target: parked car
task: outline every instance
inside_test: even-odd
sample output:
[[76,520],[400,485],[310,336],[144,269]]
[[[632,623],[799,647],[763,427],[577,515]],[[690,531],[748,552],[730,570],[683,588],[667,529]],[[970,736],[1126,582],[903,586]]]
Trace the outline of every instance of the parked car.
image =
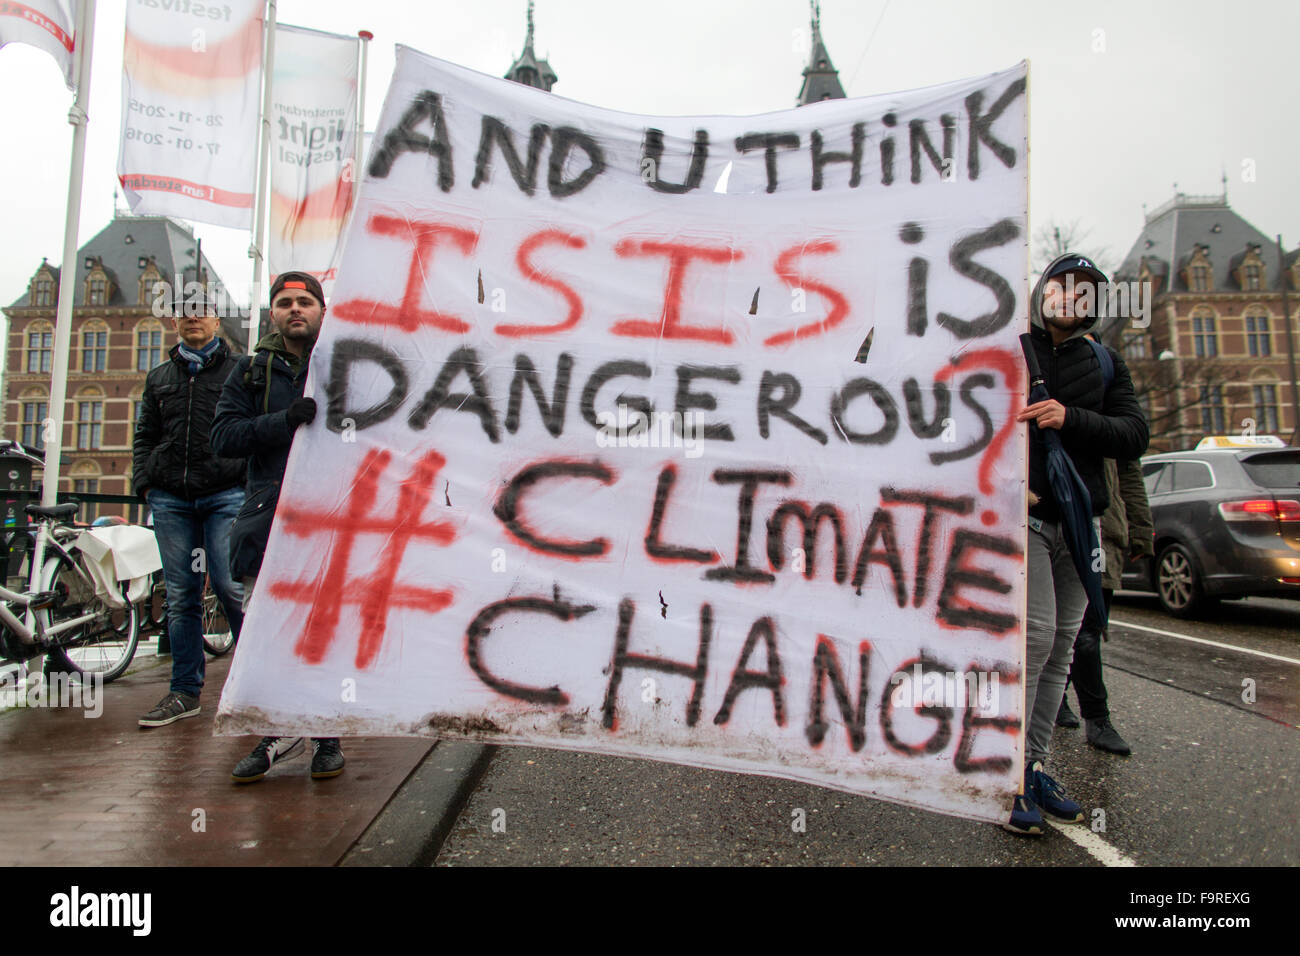
[[1155,557],[1128,565],[1122,577],[1125,589],[1154,591],[1167,613],[1184,618],[1198,615],[1219,599],[1264,596],[1300,598],[1300,447],[1261,443],[1248,447],[1221,447],[1233,442],[1207,438],[1195,450],[1151,455],[1141,460],[1154,526]]

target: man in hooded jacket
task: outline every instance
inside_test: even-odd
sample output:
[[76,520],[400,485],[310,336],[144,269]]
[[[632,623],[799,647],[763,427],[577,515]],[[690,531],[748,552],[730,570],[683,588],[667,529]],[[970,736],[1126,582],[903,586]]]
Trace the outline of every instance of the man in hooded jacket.
[[1049,756],[1051,732],[1064,692],[1074,644],[1088,601],[1061,528],[1061,514],[1048,479],[1046,446],[1041,429],[1057,428],[1064,448],[1089,491],[1094,520],[1104,513],[1109,501],[1105,479],[1105,459],[1137,459],[1148,444],[1148,426],[1136,399],[1129,371],[1117,354],[1107,348],[1114,377],[1106,375],[1101,358],[1084,336],[1095,324],[1106,298],[1106,275],[1087,257],[1067,253],[1048,265],[1031,297],[1031,341],[1050,399],[1026,406],[1016,420],[1031,422],[1029,456],[1029,527],[1027,565],[1026,763],[1024,795],[1017,797],[1011,818],[1004,826],[1012,832],[1036,836],[1042,833],[1041,809],[1063,822],[1083,822],[1083,810],[1043,768]]

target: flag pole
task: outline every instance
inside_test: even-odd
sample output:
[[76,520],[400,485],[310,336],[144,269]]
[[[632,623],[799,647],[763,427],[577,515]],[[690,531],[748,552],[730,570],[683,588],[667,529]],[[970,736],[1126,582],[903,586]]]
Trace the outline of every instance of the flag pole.
[[[84,167],[86,130],[88,119],[95,0],[86,0],[78,5],[78,17],[74,35],[77,58],[77,87],[74,104],[69,111],[68,122],[74,127],[66,211],[63,253],[58,292],[50,402],[44,437],[45,457],[41,503],[48,508],[56,503],[62,450],[65,406],[77,268],[78,238]],[[37,559],[41,557],[44,541],[38,541]]]
[[[52,508],[57,502],[63,439],[64,418],[77,268],[78,238],[84,167],[86,129],[88,120],[95,0],[85,0],[78,4],[74,40],[76,56],[76,92],[73,106],[69,109],[68,122],[74,127],[66,210],[63,252],[58,291],[50,400],[44,428],[44,460],[41,505]],[[38,581],[46,548],[46,526],[40,524],[28,573]]]
[[263,71],[263,95],[259,128],[259,147],[257,177],[257,191],[252,243],[247,253],[253,260],[253,277],[248,324],[249,332],[245,350],[251,354],[254,350],[260,331],[260,310],[262,302],[262,289],[266,224],[266,206],[269,181],[268,166],[270,143],[271,107],[277,3],[276,0],[268,0],[265,23]]
[[365,98],[368,46],[374,35],[369,30],[362,30],[357,33],[360,40],[360,54],[357,117],[357,130],[354,167],[353,172],[354,192],[353,197],[355,209],[355,188],[364,174],[362,166],[365,160],[364,153]]

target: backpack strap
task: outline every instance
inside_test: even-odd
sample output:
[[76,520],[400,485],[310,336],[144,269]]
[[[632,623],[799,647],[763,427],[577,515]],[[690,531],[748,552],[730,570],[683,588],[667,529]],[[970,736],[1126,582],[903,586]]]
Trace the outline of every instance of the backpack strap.
[[1115,375],[1114,363],[1109,351],[1106,347],[1090,338],[1084,337],[1092,348],[1099,362],[1103,375],[1104,389],[1108,391],[1114,381]]

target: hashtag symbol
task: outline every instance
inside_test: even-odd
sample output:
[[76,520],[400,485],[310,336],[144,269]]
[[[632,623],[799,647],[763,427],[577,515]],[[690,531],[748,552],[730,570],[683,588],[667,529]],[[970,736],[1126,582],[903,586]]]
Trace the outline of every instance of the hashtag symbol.
[[[360,629],[355,666],[363,669],[371,665],[378,653],[391,607],[411,607],[435,614],[453,601],[453,592],[397,585],[396,578],[409,543],[415,539],[445,546],[455,539],[455,528],[448,522],[418,523],[445,458],[432,450],[416,464],[409,478],[401,483],[397,506],[391,517],[376,516],[373,512],[379,484],[392,458],[389,450],[368,451],[357,473],[345,511],[308,511],[280,505],[276,519],[287,533],[304,538],[325,533],[332,536],[328,565],[316,579],[273,582],[268,590],[273,598],[309,605],[308,618],[293,651],[308,664],[320,664],[335,638],[343,604],[360,605]],[[386,543],[378,561],[378,575],[348,578],[348,570],[354,543],[360,534],[384,535]]]

